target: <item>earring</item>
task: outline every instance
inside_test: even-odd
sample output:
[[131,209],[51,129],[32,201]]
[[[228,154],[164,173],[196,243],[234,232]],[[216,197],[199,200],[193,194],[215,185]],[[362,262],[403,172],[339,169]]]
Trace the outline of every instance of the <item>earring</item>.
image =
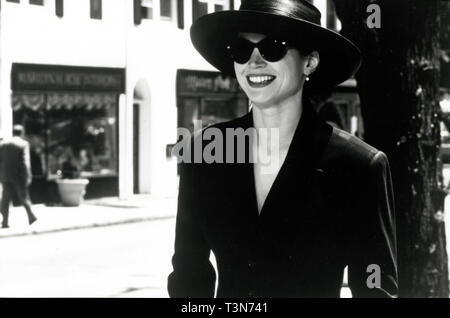
[[304,80],[309,81],[310,80],[308,75],[307,77],[306,75],[306,79]]

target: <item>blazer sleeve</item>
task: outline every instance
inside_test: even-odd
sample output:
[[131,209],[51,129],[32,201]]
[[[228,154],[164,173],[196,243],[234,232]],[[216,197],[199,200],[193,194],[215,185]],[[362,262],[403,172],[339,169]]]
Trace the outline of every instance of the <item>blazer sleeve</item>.
[[361,186],[362,192],[358,199],[358,209],[355,213],[355,237],[353,238],[350,261],[348,268],[348,281],[353,297],[397,297],[398,290],[396,236],[393,189],[388,159],[384,153],[379,151],[374,156],[370,162],[366,185]]
[[214,297],[216,276],[215,271],[209,259],[210,253],[210,248],[204,237],[201,229],[199,225],[196,207],[198,190],[198,176],[194,171],[194,164],[181,163],[180,176],[177,217],[176,221],[175,248],[174,254],[172,259],[173,271],[168,278],[168,292],[170,297]]

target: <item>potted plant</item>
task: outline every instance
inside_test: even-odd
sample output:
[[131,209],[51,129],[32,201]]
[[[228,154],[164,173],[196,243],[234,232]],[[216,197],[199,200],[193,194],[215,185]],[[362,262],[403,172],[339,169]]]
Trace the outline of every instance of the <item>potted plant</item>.
[[86,187],[89,182],[89,180],[85,178],[81,178],[81,170],[80,166],[74,157],[70,157],[63,163],[62,170],[62,178],[56,180],[57,185],[60,197],[63,205],[66,206],[79,206],[83,199],[86,191]]

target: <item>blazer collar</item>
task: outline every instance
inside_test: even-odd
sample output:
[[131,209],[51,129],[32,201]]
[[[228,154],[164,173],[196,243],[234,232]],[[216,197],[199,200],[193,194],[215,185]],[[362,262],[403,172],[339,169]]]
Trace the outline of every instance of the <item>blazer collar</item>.
[[[303,109],[301,117],[297,126],[286,157],[285,162],[297,161],[300,160],[310,162],[310,163],[317,162],[325,147],[328,142],[332,129],[333,128],[320,120],[311,103],[306,100],[303,105]],[[247,114],[240,118],[241,122],[237,125],[245,129],[254,127],[252,109]]]
[[[331,135],[332,127],[322,122],[318,117],[311,104],[305,103],[301,117],[295,131],[284,162],[281,167],[267,196],[260,214],[261,217],[271,219],[271,216],[277,218],[276,214],[285,213],[289,214],[294,211],[288,212],[288,205],[292,204],[301,209],[307,199],[310,188],[311,181],[320,170],[316,169]],[[252,215],[257,215],[257,208],[255,188],[253,168],[253,164],[245,164],[241,169],[248,181],[244,183],[246,188],[240,193],[248,198],[246,207],[253,211]],[[253,122],[253,114],[251,110],[249,113],[242,117],[237,124],[245,130],[250,127],[254,127]],[[297,218],[299,215],[289,217],[286,214],[284,220],[292,220],[292,217]],[[279,211],[281,208],[285,212]],[[287,204],[284,208],[281,206]]]

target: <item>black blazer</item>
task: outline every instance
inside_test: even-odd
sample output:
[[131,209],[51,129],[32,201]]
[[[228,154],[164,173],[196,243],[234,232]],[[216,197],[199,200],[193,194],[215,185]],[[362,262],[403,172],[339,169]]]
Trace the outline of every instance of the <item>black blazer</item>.
[[[168,279],[168,289],[170,297],[214,297],[216,274],[209,260],[211,250],[217,259],[218,278],[217,297],[339,297],[344,268],[348,265],[349,285],[354,297],[391,297],[397,295],[396,245],[392,188],[388,160],[384,154],[355,137],[320,121],[310,106],[305,108],[287,155],[259,215],[257,207],[252,163],[220,164],[181,164],[173,270]],[[252,112],[240,118],[212,126],[224,132],[226,128],[253,127]],[[381,270],[381,283],[378,288],[369,288],[366,281],[376,282],[367,270],[370,264],[377,264]]]

